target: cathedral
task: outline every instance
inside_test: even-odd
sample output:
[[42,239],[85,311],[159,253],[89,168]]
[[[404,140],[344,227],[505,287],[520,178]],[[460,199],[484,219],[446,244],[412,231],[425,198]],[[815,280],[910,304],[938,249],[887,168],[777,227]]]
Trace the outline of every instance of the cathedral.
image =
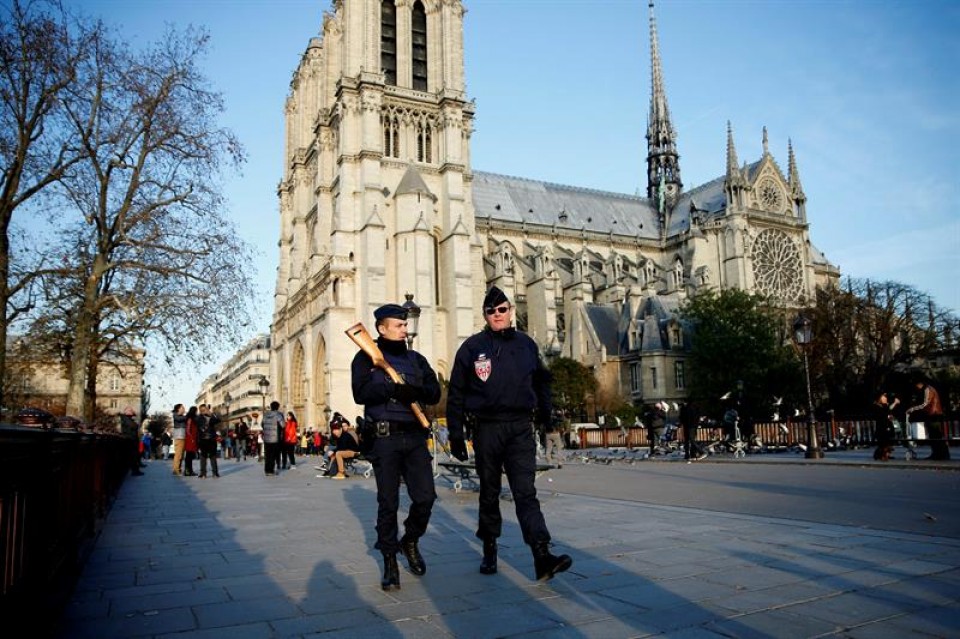
[[820,286],[837,280],[840,272],[810,243],[805,196],[792,146],[788,148],[786,173],[770,153],[764,129],[762,157],[740,163],[729,123],[723,174],[691,189],[682,182],[680,155],[665,92],[653,4],[650,8],[651,89],[647,133],[647,185],[645,194],[621,194],[471,170],[470,149],[474,104],[465,92],[463,25],[465,13],[462,0],[336,0],[323,18],[320,36],[311,39],[293,76],[285,110],[285,159],[278,191],[280,218],[279,259],[272,330],[271,376],[277,399],[309,426],[322,425],[332,409],[348,415],[360,413],[351,397],[350,364],[357,349],[344,332],[360,320],[373,330],[373,310],[384,303],[411,301],[422,309],[414,345],[446,379],[459,343],[482,327],[481,301],[488,286],[500,286],[515,303],[517,324],[537,341],[545,358],[570,357],[593,369],[603,394],[637,404],[684,398],[687,379],[684,359],[691,335],[677,312],[685,300],[702,290],[735,288],[766,293],[788,306],[799,306]]

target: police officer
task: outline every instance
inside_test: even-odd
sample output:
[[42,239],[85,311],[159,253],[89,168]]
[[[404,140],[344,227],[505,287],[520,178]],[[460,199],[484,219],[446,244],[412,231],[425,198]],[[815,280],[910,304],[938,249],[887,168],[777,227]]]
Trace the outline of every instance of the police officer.
[[466,461],[465,425],[470,422],[480,484],[478,537],[483,543],[483,557],[479,571],[484,574],[497,573],[497,538],[501,535],[502,519],[500,509],[501,471],[507,475],[524,541],[532,549],[536,578],[542,582],[571,567],[573,561],[568,555],[554,556],[549,549],[551,538],[541,511],[535,488],[536,456],[534,417],[545,422],[551,415],[550,375],[542,363],[536,343],[530,337],[511,327],[512,307],[506,295],[498,287],[491,287],[482,302],[487,327],[463,342],[456,355],[448,389],[447,415],[451,451],[460,461]]
[[[372,433],[375,437],[370,451],[365,453],[373,465],[376,479],[378,507],[376,548],[383,554],[384,572],[381,586],[384,591],[400,589],[399,572],[396,556],[398,550],[404,554],[411,572],[418,577],[426,573],[426,566],[418,547],[418,540],[425,533],[436,497],[430,454],[427,447],[428,430],[419,423],[411,408],[413,402],[435,404],[440,400],[441,390],[436,374],[423,356],[407,347],[407,311],[397,304],[386,304],[375,311],[377,343],[386,360],[403,378],[404,384],[394,383],[383,370],[374,366],[370,357],[362,350],[355,356],[351,366],[353,395],[355,403],[364,405],[365,431],[361,436],[365,442]],[[399,490],[401,476],[406,484],[411,503],[409,514],[404,523],[404,533],[398,542],[399,528],[398,524]]]

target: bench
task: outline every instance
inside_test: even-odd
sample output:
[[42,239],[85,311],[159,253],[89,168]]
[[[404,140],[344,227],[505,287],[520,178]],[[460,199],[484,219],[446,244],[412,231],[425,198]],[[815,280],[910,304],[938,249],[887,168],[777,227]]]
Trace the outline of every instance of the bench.
[[[456,493],[460,493],[465,487],[473,491],[479,491],[480,486],[479,479],[474,462],[442,461],[438,463],[439,471],[438,476],[451,481]],[[539,463],[535,467],[535,479],[557,466]],[[509,492],[509,488],[504,487],[502,497]]]

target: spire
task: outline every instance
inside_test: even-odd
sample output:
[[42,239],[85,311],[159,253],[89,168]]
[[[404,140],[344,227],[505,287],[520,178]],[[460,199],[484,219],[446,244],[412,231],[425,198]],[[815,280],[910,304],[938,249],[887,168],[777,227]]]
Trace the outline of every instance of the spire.
[[731,124],[729,120],[727,122],[727,178],[729,179],[735,176],[738,171],[738,164],[739,164],[735,147]]
[[795,154],[792,145],[792,141],[788,138],[788,180],[794,197],[803,197],[804,195],[796,162]]
[[762,140],[763,154],[764,156],[769,155],[768,140],[768,134],[766,126],[764,126],[762,132]]
[[654,2],[650,0],[649,5],[651,60],[651,99],[647,133],[648,153],[647,159],[648,171],[647,197],[656,200],[662,183],[668,205],[673,206],[682,188],[679,164],[679,157],[676,146],[676,133],[672,125],[664,85],[654,9]]

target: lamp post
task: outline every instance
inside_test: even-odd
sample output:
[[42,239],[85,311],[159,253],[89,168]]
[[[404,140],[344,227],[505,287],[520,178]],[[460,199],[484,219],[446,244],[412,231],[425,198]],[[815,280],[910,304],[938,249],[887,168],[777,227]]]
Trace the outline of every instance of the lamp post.
[[813,339],[812,321],[801,313],[797,317],[793,324],[793,338],[803,353],[804,366],[808,401],[808,443],[805,458],[812,459],[821,459],[824,455],[819,446],[815,425],[815,419],[810,378],[807,350]]
[[405,293],[406,302],[402,306],[407,312],[407,342],[408,348],[412,348],[412,344],[415,338],[418,334],[419,320],[421,313],[421,309],[413,300],[413,294]]
[[263,415],[265,412],[265,400],[270,384],[269,380],[266,376],[262,376],[258,382],[258,384],[262,398],[262,407],[261,420]]

